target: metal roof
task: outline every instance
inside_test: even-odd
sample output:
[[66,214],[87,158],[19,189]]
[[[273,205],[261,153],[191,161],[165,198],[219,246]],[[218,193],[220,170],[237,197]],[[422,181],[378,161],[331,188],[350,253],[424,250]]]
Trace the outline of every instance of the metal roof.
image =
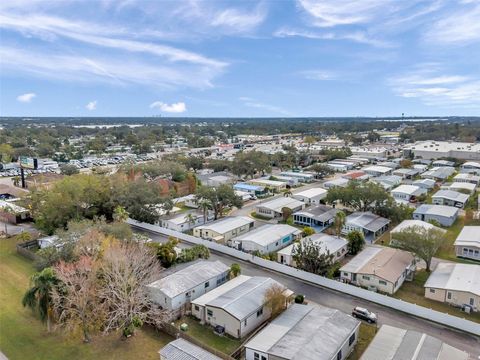
[[464,227],[457,237],[455,241],[454,245],[473,246],[480,247],[480,226],[464,226]]
[[456,291],[468,292],[480,296],[480,265],[476,265],[453,263],[439,263],[426,282],[424,287],[429,288],[435,288]]
[[221,358],[214,355],[198,346],[193,344],[182,338],[180,338],[171,342],[161,349],[159,352],[161,359],[170,360],[221,360]]
[[200,260],[185,268],[175,272],[148,285],[147,287],[159,289],[167,296],[174,299],[174,297],[190,290],[201,284],[222,274],[229,271],[229,267],[219,261],[204,261]]
[[258,204],[257,207],[266,208],[277,212],[281,212],[282,208],[285,207],[292,208],[303,207],[304,203],[303,202],[296,199],[290,197],[282,196],[266,202]]
[[435,198],[442,198],[446,199],[460,202],[465,203],[468,201],[469,196],[470,195],[451,190],[440,190],[433,195],[432,194],[432,199]]
[[264,187],[263,186],[253,185],[245,183],[238,183],[233,186],[233,187],[237,189],[241,189],[253,191],[263,191],[264,189]]
[[226,233],[230,231],[249,224],[254,222],[254,220],[248,217],[244,216],[238,216],[236,217],[226,217],[222,219],[214,221],[214,222],[196,227],[198,229],[205,229],[213,231],[222,234]]
[[251,278],[209,302],[205,305],[222,309],[237,319],[242,320],[247,317],[259,308],[265,303],[264,298],[266,291],[273,285],[281,286],[281,284],[268,277],[251,277]]
[[300,215],[316,219],[317,220],[323,222],[333,219],[340,210],[338,209],[327,206],[327,205],[320,204],[313,207],[309,207],[303,210],[298,211],[293,214],[296,215]]
[[451,206],[439,205],[423,204],[417,208],[414,212],[414,214],[419,214],[439,216],[450,217],[455,217],[458,215],[459,209],[455,207]]
[[433,225],[433,224],[423,221],[419,220],[404,220],[398,225],[393,229],[391,230],[390,234],[396,233],[411,227],[421,227],[428,230],[430,229],[434,229],[434,228],[445,233],[447,231],[446,230]]
[[320,195],[326,195],[328,191],[322,188],[311,188],[294,194],[293,196],[301,196],[305,197],[310,198]]
[[286,236],[293,234],[298,234],[302,231],[290,225],[282,224],[265,224],[247,233],[232,239],[232,241],[236,242],[247,241],[256,243],[262,246],[267,246],[273,242],[279,241]]
[[364,228],[370,231],[375,232],[379,230],[386,225],[390,223],[390,220],[387,219],[374,214],[371,212],[356,212],[346,217],[346,224],[357,226]]
[[[303,243],[308,240],[310,240],[319,246],[323,254],[327,254],[327,250],[330,254],[334,254],[347,244],[349,242],[345,239],[340,237],[328,235],[327,234],[317,233],[319,234],[314,234],[303,239],[300,241]],[[298,244],[291,244],[285,248],[278,251],[279,254],[292,255],[294,247]]]
[[330,360],[336,355],[343,344],[361,323],[355,319],[337,310],[321,306],[316,306],[293,304],[270,324],[244,346],[247,348],[289,360]]
[[429,335],[412,330],[406,330],[388,325],[383,325],[360,359],[363,360],[467,360],[470,356],[465,352],[455,348]]

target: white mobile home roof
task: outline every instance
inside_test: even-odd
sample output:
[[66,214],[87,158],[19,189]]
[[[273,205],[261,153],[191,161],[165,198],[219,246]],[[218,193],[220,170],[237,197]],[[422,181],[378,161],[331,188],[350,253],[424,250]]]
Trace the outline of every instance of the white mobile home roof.
[[476,187],[476,185],[472,183],[464,182],[454,182],[449,186],[449,190],[457,191],[461,189],[466,190],[472,193],[475,191]]
[[459,209],[455,207],[451,206],[439,205],[423,204],[417,208],[414,212],[415,213],[430,215],[449,217],[456,217],[458,213]]
[[178,338],[168,344],[159,351],[161,358],[167,360],[220,360],[222,359],[203,349],[198,346],[193,344],[182,338]]
[[382,325],[375,337],[359,360],[449,360],[467,360],[470,356],[465,352],[455,348],[429,335],[412,330],[406,330],[388,325]]
[[199,229],[208,229],[218,233],[223,234],[240,227],[254,222],[254,220],[248,217],[244,216],[239,216],[237,217],[228,217],[218,220],[206,225],[202,225],[197,227]]
[[264,304],[264,297],[267,290],[274,285],[282,286],[278,282],[270,278],[256,276],[251,278],[208,302],[205,305],[222,309],[237,319],[242,320],[251,314]]
[[383,166],[376,165],[372,165],[364,168],[362,170],[366,172],[374,172],[382,174],[385,174],[392,171],[392,168]]
[[455,291],[468,292],[480,296],[480,265],[475,265],[455,263],[439,263],[426,282],[424,287],[429,288],[434,288]]
[[219,261],[199,261],[183,269],[173,273],[148,285],[148,287],[160,289],[164,294],[172,298],[181,294],[229,270],[229,267]]
[[294,194],[294,196],[302,196],[308,198],[312,198],[321,195],[326,195],[328,191],[322,188],[311,188]]
[[256,351],[273,355],[279,358],[291,360],[329,360],[334,358],[343,344],[359,325],[359,321],[337,310],[321,306],[316,306],[293,304],[244,346]]
[[464,227],[457,237],[455,242],[454,245],[463,246],[471,246],[480,247],[480,226],[464,226]]
[[[302,244],[303,243],[308,240],[310,240],[314,243],[320,246],[321,251],[324,255],[328,251],[331,255],[338,251],[348,243],[344,238],[318,233],[320,234],[314,234],[301,240]],[[291,255],[295,246],[298,244],[292,244],[277,252],[280,254],[287,255]]]
[[213,300],[243,283],[252,277],[244,275],[240,275],[236,277],[219,286],[196,299],[191,301],[191,303],[197,305],[204,306]]
[[457,201],[464,203],[468,201],[469,196],[470,195],[451,190],[439,190],[439,191],[435,193],[432,197],[433,198],[442,198],[450,200]]
[[391,190],[392,193],[400,193],[409,195],[413,196],[414,195],[419,195],[425,190],[421,190],[421,188],[417,186],[413,185],[401,185]]
[[267,246],[273,242],[277,241],[291,234],[298,234],[302,231],[290,225],[282,224],[265,224],[245,234],[239,236],[233,239],[233,241],[248,241],[256,243],[263,247]]
[[393,229],[391,230],[391,234],[399,232],[408,228],[416,226],[421,227],[428,230],[432,229],[436,229],[441,231],[445,233],[447,231],[446,230],[433,225],[433,224],[423,221],[419,220],[404,220],[398,225]]
[[269,201],[267,201],[263,203],[258,204],[257,207],[260,207],[269,209],[277,212],[281,212],[281,209],[284,207],[295,208],[301,206],[305,205],[304,204],[303,202],[293,198],[282,196],[284,197],[279,197]]

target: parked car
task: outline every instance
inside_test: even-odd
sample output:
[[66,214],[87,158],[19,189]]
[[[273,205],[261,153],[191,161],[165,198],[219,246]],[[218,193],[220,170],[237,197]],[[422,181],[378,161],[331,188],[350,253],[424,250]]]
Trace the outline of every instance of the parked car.
[[359,307],[355,307],[352,312],[352,316],[359,319],[367,321],[369,323],[375,323],[377,322],[377,318],[376,314],[364,308]]

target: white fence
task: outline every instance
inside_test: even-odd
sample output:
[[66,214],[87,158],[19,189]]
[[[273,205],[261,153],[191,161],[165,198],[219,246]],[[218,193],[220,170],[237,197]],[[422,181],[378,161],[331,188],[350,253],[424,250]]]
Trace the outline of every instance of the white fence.
[[225,254],[257,265],[283,274],[287,275],[330,289],[347,294],[422,318],[448,326],[469,333],[480,336],[480,324],[461,318],[443,313],[414,304],[390,297],[354,286],[333,280],[317,275],[300,270],[275,262],[263,259],[223,245],[179,232],[153,225],[139,222],[129,219],[127,222],[132,226],[155,233],[167,236],[171,236],[192,244],[204,245],[211,250]]

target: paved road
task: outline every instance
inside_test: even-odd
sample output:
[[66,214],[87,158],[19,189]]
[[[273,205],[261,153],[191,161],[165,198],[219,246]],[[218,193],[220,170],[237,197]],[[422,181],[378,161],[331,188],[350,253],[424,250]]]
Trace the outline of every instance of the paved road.
[[[411,316],[407,314],[344,294],[301,281],[298,279],[274,272],[240,260],[222,254],[212,253],[210,260],[219,260],[228,265],[235,263],[240,263],[242,270],[242,274],[253,276],[268,276],[278,281],[296,293],[304,294],[306,299],[322,305],[338,309],[346,313],[350,313],[353,307],[358,306],[365,307],[374,312],[379,316],[379,325],[386,324],[406,329],[411,329],[423,332],[438,338],[451,345],[468,352],[475,358],[480,358],[480,338],[475,336],[466,334],[423,319]],[[147,233],[149,237],[156,241],[162,242],[166,241],[166,237],[151,233]],[[189,247],[185,244],[181,244],[180,247]]]

